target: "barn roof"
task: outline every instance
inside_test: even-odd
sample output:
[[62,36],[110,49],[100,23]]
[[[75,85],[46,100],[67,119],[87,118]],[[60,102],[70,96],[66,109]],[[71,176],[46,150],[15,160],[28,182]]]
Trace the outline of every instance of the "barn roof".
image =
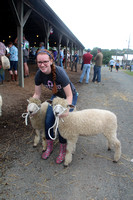
[[[49,42],[50,46],[55,46],[59,39],[59,34],[62,34],[62,39],[61,44],[62,46],[66,46],[66,42],[68,39],[70,44],[72,41],[74,45],[79,49],[84,49],[83,45],[71,31],[56,14],[47,3],[43,0],[23,0],[24,6],[24,14],[26,14],[26,12],[31,11],[31,12],[25,24],[24,23],[23,31],[25,34],[27,39],[30,43],[30,46],[38,45],[40,41],[45,41],[46,35],[46,29],[49,28],[45,25],[48,23],[52,29],[54,33],[49,36]],[[10,40],[14,41],[14,40],[17,36],[17,15],[15,12],[15,8],[18,2],[19,1],[21,2],[21,0],[4,0],[3,2],[2,0],[2,6],[0,6],[0,13],[1,17],[0,24],[1,29],[0,40],[2,41],[4,40],[6,45]]]

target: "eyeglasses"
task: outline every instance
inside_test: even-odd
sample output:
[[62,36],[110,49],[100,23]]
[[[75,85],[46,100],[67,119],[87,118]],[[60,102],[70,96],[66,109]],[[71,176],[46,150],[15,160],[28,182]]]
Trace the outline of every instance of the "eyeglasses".
[[40,65],[44,64],[44,65],[48,63],[50,61],[38,61],[37,64]]

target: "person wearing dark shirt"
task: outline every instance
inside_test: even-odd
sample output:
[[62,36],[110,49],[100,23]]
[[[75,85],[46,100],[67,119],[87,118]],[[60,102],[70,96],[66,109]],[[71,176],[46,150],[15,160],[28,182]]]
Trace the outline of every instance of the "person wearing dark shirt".
[[[35,77],[35,92],[33,96],[34,98],[38,98],[39,99],[41,95],[41,89],[42,85],[51,90],[52,90],[52,93],[51,100],[57,96],[63,98],[67,99],[69,105],[70,104],[76,105],[78,94],[74,86],[70,80],[64,69],[59,66],[55,66],[54,62],[53,54],[49,51],[45,49],[43,50],[39,50],[37,54],[37,64],[39,69],[36,74]],[[55,119],[52,108],[49,104],[47,111],[45,121],[45,133],[46,137],[47,147],[46,151],[42,154],[42,159],[46,159],[49,157],[53,150],[53,140],[51,140],[48,134],[48,130],[53,126]],[[60,150],[59,155],[56,160],[56,163],[60,164],[64,160],[66,152],[66,140],[59,134]],[[50,129],[50,134],[52,138],[53,136],[53,129]],[[68,115],[68,113],[64,114],[62,114],[61,117],[64,117]],[[69,110],[70,112],[73,110]]]
[[52,50],[54,58],[54,62],[57,64],[58,53],[55,46],[54,48],[53,46]]
[[88,48],[87,53],[86,52],[83,56],[83,71],[80,77],[79,83],[80,82],[81,84],[83,80],[86,73],[86,83],[88,84],[89,83],[89,79],[90,67],[90,63],[92,59],[93,55],[91,54],[90,53],[90,48],[89,50]]

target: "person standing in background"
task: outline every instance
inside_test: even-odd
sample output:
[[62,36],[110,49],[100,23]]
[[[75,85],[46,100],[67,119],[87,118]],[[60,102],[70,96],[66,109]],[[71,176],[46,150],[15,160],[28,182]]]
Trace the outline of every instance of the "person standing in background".
[[98,81],[96,82],[100,83],[101,81],[101,68],[103,59],[103,55],[101,51],[101,49],[100,47],[97,51],[97,54],[94,59],[95,60],[94,73],[93,79],[92,82]]
[[63,69],[63,61],[64,57],[63,48],[61,48],[60,53],[60,65]]
[[[9,54],[8,54],[10,62],[10,69],[8,70],[10,75],[11,75],[11,80],[14,81],[14,80],[17,81],[17,72],[18,58],[18,50],[16,46],[12,44],[14,43],[10,42],[9,43],[8,45],[9,49]],[[14,74],[13,72],[14,69]]]
[[90,67],[90,63],[92,59],[93,55],[91,54],[90,53],[90,48],[89,50],[88,48],[87,53],[86,52],[83,56],[83,71],[80,77],[79,83],[82,83],[83,80],[86,73],[86,83],[88,84],[89,83],[89,79]]
[[58,53],[55,46],[54,48],[53,46],[52,50],[54,58],[54,61],[56,65],[57,63]]
[[116,69],[117,73],[119,68],[120,68],[120,64],[118,59],[115,64]]
[[[25,35],[24,33],[23,36],[23,47],[22,45],[23,51],[23,56],[24,70],[24,78],[29,77],[29,68],[27,63],[29,56],[30,49],[29,46],[29,42],[26,40]],[[17,46],[17,44],[18,38],[16,38],[14,42],[15,46]]]
[[2,67],[1,56],[4,56],[6,53],[6,47],[3,42],[0,42],[0,80],[1,84],[3,84],[4,76],[4,71]]
[[67,51],[67,68],[71,67],[70,66],[70,53],[68,49]]
[[39,47],[38,51],[40,49],[45,49],[44,42],[40,42]]
[[29,55],[29,42],[26,40],[25,35],[24,33],[23,35],[23,55],[24,69],[24,78],[29,77],[29,68],[27,63]]
[[113,57],[109,62],[110,68],[110,72],[112,72],[113,67],[115,64],[115,60],[114,62]]
[[[76,50],[74,56],[74,60],[73,64],[75,67],[75,72],[77,72],[77,64],[79,60],[79,57]],[[72,66],[72,70],[73,72],[73,68]]]

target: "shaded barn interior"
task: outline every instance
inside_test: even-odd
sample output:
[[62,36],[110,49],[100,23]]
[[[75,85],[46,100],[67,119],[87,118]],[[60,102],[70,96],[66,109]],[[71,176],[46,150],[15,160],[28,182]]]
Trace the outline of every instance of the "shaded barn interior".
[[[44,41],[46,44],[47,33],[48,35],[49,46],[53,47],[58,45],[59,41],[60,33],[62,37],[61,40],[61,46],[66,46],[68,42],[68,47],[73,41],[73,45],[74,45],[79,49],[84,49],[84,47],[82,44],[76,37],[62,21],[56,14],[48,5],[44,0],[24,0],[24,7],[23,12],[24,10],[24,17],[31,8],[31,12],[26,22],[23,27],[23,33],[25,33],[27,39],[30,43],[30,46],[38,46],[40,41]],[[17,9],[17,5],[20,0],[4,0],[6,1],[2,1],[2,6],[0,6],[0,12],[1,18],[0,22],[1,32],[0,37],[0,41],[2,41],[7,45],[9,41],[14,41],[17,36],[17,24],[15,10],[13,6],[14,4]],[[69,40],[69,42],[66,41]]]
[[[2,2],[2,6],[0,6],[0,12],[1,18],[0,22],[1,32],[0,37],[0,41],[4,42],[6,46],[9,41],[15,42],[13,41],[18,38],[17,46],[18,48],[18,61],[19,59],[18,65],[19,85],[24,87],[23,54],[22,44],[23,42],[23,35],[24,33],[26,38],[29,42],[31,47],[38,47],[40,42],[44,42],[46,48],[52,47],[56,47],[59,53],[61,46],[65,48],[65,55],[66,57],[68,47],[72,56],[72,51],[78,50],[80,55],[82,55],[84,47],[82,44],[70,30],[56,14],[44,0],[6,0]],[[58,64],[59,62],[59,54],[58,52]],[[66,62],[65,65],[66,67]]]

